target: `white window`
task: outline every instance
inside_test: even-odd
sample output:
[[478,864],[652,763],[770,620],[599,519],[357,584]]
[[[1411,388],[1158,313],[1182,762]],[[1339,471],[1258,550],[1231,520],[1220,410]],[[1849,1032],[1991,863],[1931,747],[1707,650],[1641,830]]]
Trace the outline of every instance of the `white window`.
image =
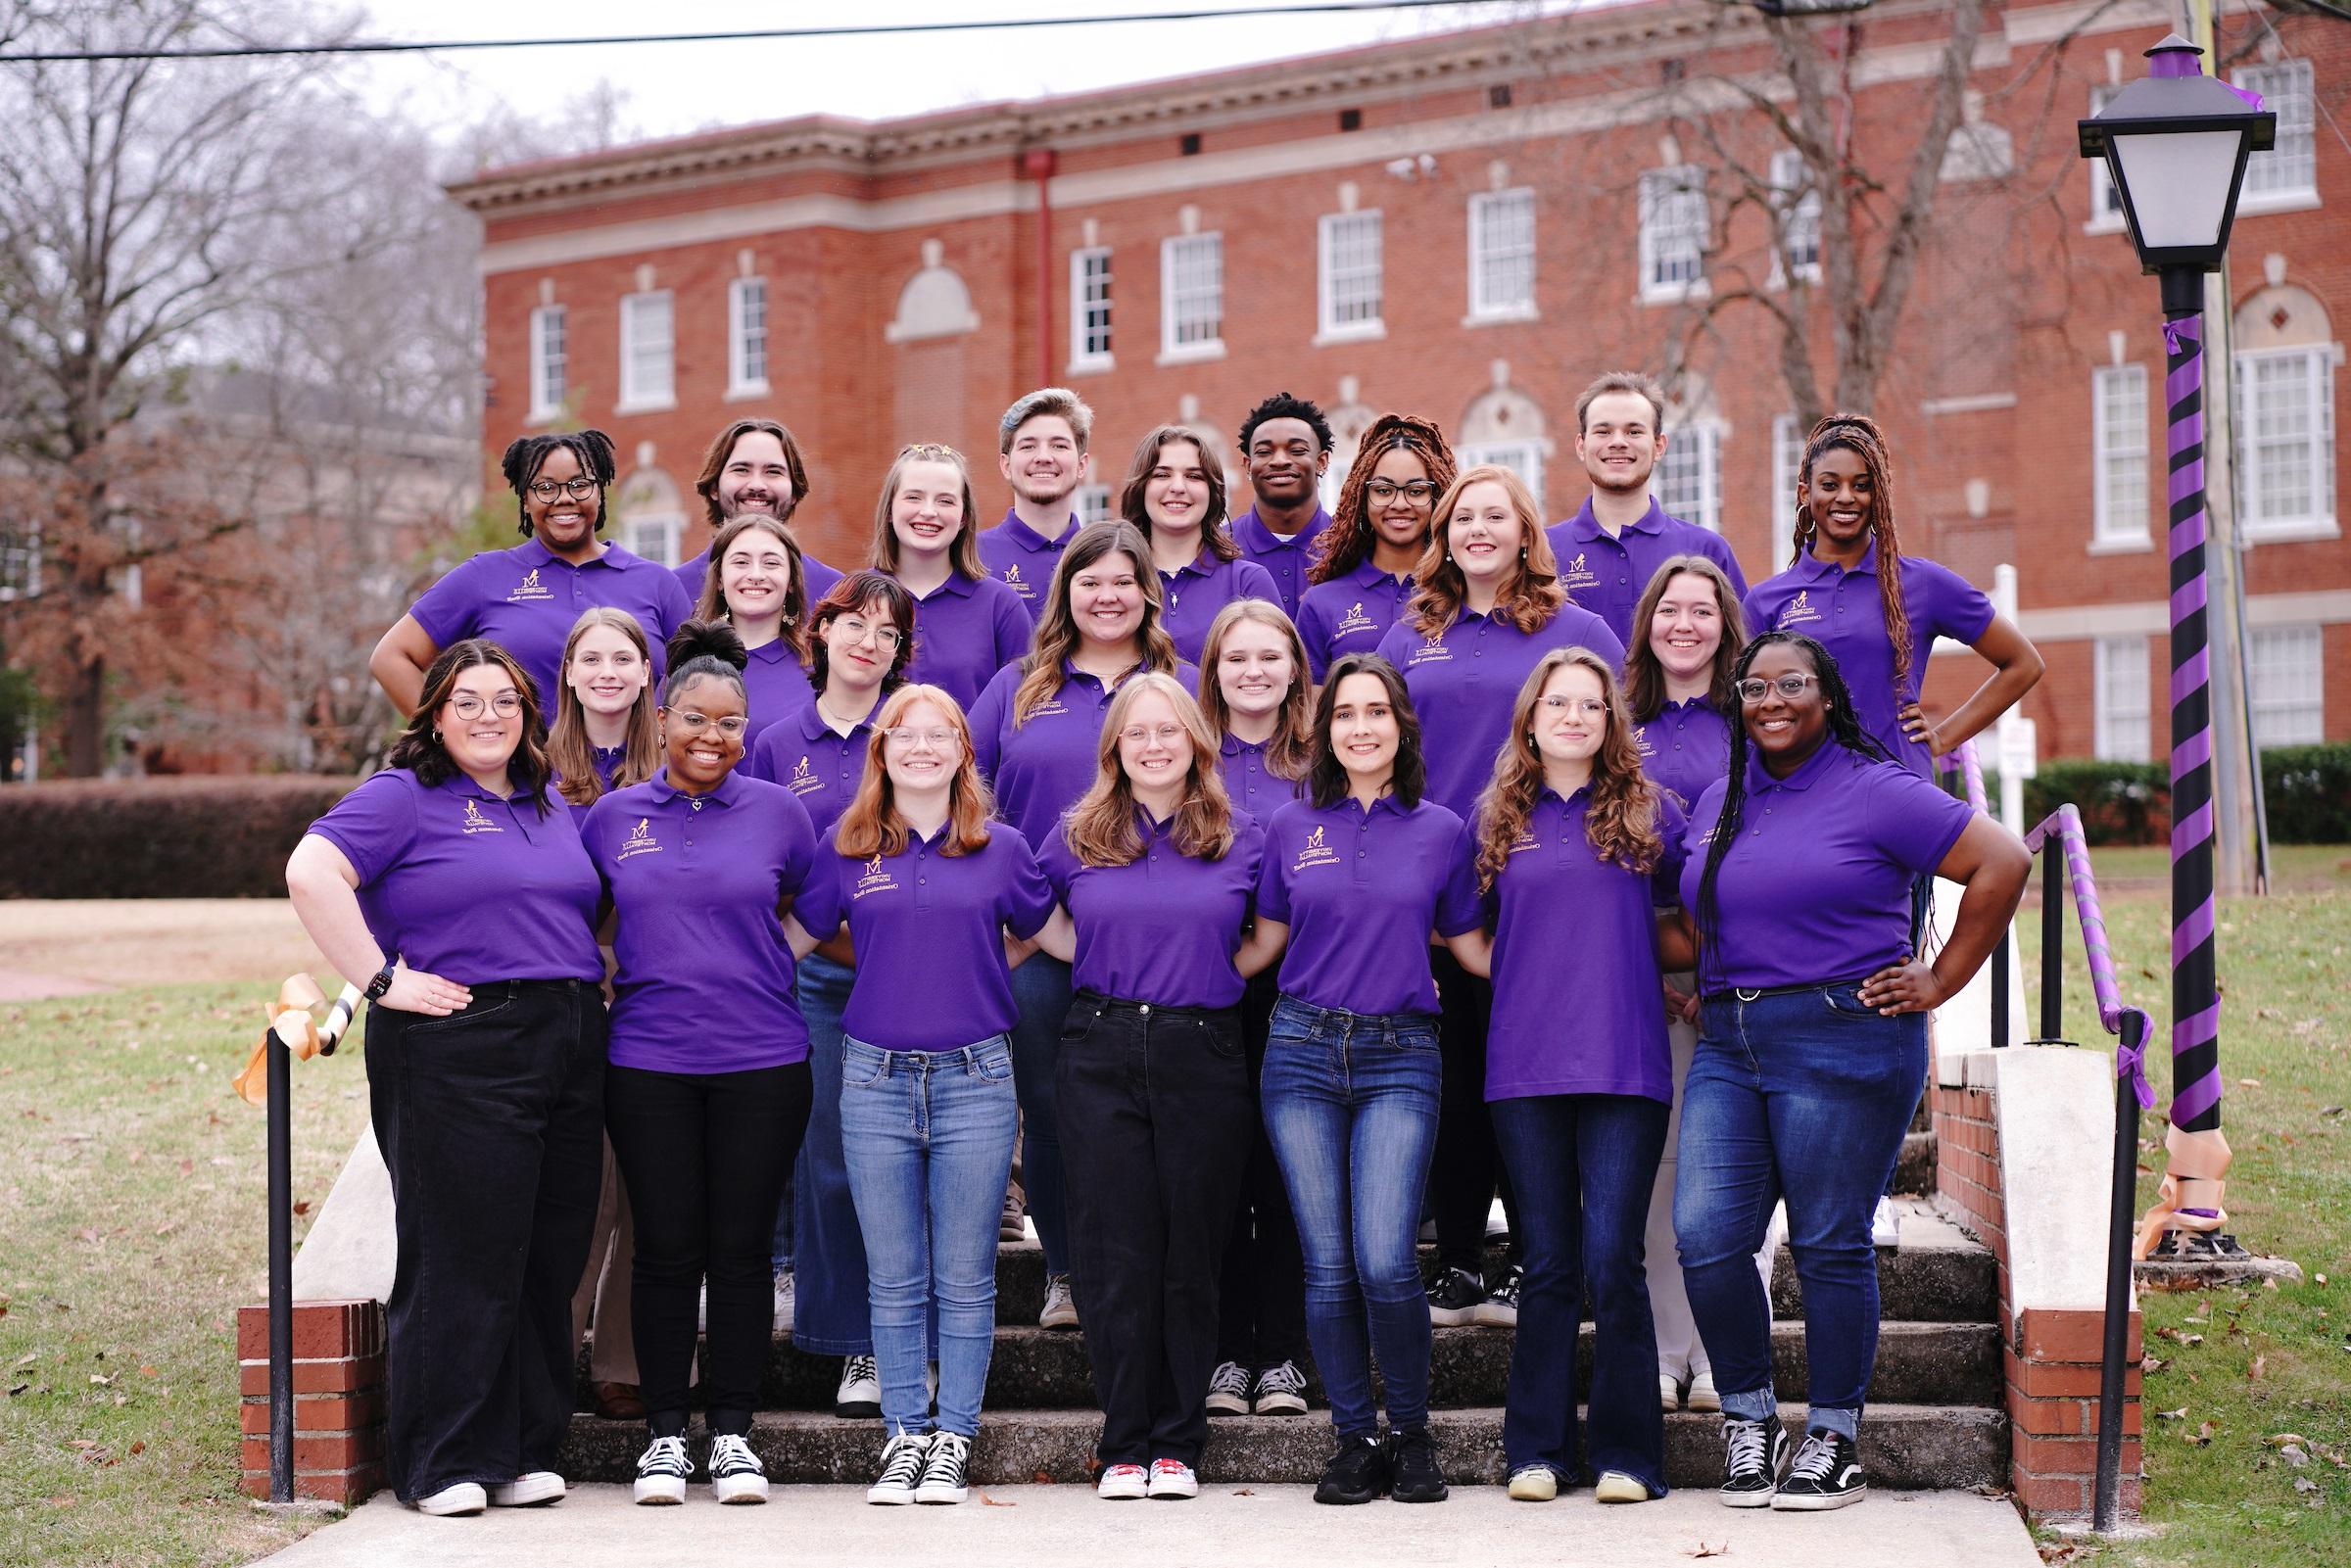
[[1523,481],[1536,500],[1540,512],[1543,494],[1543,445],[1535,440],[1463,445],[1456,451],[1458,469],[1464,470],[1482,464],[1498,465],[1513,472]]
[[1072,251],[1070,262],[1070,369],[1075,370],[1112,369],[1112,253],[1109,247],[1090,247]]
[[533,309],[530,318],[530,420],[543,422],[560,412],[566,394],[566,339],[565,309],[560,306],[546,306]]
[[[2114,183],[2105,158],[2089,160],[2090,182],[2089,230],[2107,231],[2123,227],[2125,220],[2121,191]],[[2106,84],[2091,88],[2088,112],[2093,116],[2102,112],[2122,88],[2122,84]]]
[[1821,276],[1821,191],[1809,172],[1800,151],[1784,149],[1772,155],[1770,180],[1783,227],[1781,247],[1773,261],[1773,280],[1778,283],[1792,276],[1816,284]]
[[0,602],[37,595],[41,590],[41,532],[37,520],[20,525],[0,525]]
[[2332,409],[2332,355],[2328,346],[2315,346],[2247,352],[2236,356],[2235,399],[2239,447],[2237,475],[2239,516],[2245,538],[2328,537],[2335,533]]
[[1703,252],[1707,229],[1707,208],[1702,168],[1685,165],[1642,172],[1639,184],[1639,221],[1640,298],[1645,302],[1675,301],[1705,288]]
[[2318,625],[2256,629],[2250,635],[2249,674],[2255,746],[2319,743],[2325,739],[2322,629]]
[[1327,339],[1376,336],[1382,332],[1383,247],[1381,214],[1375,211],[1323,215],[1319,220],[1319,337]]
[[1719,534],[1721,530],[1721,483],[1720,464],[1721,425],[1713,422],[1699,422],[1668,429],[1668,442],[1655,469],[1656,499],[1666,513]]
[[2093,372],[2092,401],[2093,475],[2093,543],[2101,545],[2146,544],[2149,537],[2149,449],[2146,369],[2141,364],[2101,367]]
[[1535,312],[1535,198],[1531,187],[1471,195],[1468,202],[1469,313],[1473,318],[1523,318]]
[[2150,692],[2148,644],[2143,637],[2097,638],[2093,644],[2094,686],[2094,755],[2101,760],[2138,762],[2150,761]]
[[2315,101],[2312,64],[2304,60],[2289,60],[2271,65],[2248,68],[2235,73],[2235,84],[2262,94],[2264,107],[2278,116],[2273,149],[2249,154],[2240,200],[2255,211],[2267,200],[2289,202],[2315,199]]
[[1175,358],[1221,356],[1223,352],[1222,337],[1223,281],[1221,232],[1171,237],[1162,243],[1163,356]]
[[673,297],[669,290],[624,295],[621,304],[621,353],[619,407],[626,410],[670,406],[674,402]]
[[1798,515],[1795,495],[1803,450],[1803,434],[1794,413],[1775,415],[1772,428],[1772,552],[1765,576],[1774,575],[1793,562]]
[[630,519],[627,525],[628,534],[627,546],[631,552],[659,565],[673,568],[681,562],[681,542],[685,520],[675,513],[655,513]]
[[740,277],[729,283],[729,395],[762,394],[768,391],[767,286],[763,278]]
[[1089,484],[1079,488],[1074,498],[1074,507],[1080,524],[1089,524],[1111,520],[1113,516],[1113,487],[1101,484]]

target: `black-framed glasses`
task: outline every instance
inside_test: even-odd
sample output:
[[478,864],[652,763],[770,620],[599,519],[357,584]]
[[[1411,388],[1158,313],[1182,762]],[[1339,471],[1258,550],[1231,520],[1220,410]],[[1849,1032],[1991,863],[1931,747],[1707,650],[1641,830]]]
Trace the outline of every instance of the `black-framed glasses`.
[[561,494],[576,499],[584,499],[598,488],[597,481],[589,476],[581,475],[566,481],[541,479],[533,482],[527,487],[531,496],[543,502],[552,502]]
[[1815,674],[1788,674],[1771,681],[1751,677],[1735,682],[1735,689],[1744,705],[1755,705],[1763,701],[1771,690],[1776,689],[1784,697],[1792,700],[1800,697],[1808,687],[1816,685],[1820,678]]
[[1374,502],[1383,503],[1393,500],[1400,493],[1415,504],[1429,504],[1439,490],[1434,483],[1426,480],[1408,482],[1402,485],[1383,479],[1374,479],[1367,482],[1366,489],[1367,497]]

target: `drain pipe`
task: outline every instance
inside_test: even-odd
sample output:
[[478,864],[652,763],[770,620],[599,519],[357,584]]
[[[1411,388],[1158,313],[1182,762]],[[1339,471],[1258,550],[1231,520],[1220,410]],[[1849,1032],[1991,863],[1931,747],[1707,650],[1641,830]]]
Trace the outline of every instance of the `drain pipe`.
[[1022,175],[1035,180],[1037,192],[1037,297],[1038,387],[1049,386],[1056,383],[1053,349],[1053,262],[1052,211],[1048,184],[1057,167],[1057,154],[1051,147],[1034,147],[1022,153],[1020,167]]

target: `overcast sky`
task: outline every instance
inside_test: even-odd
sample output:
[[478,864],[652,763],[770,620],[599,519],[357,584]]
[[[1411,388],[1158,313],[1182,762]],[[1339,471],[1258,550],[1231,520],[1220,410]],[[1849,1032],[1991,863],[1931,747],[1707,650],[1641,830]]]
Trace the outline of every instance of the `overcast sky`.
[[[1356,15],[1278,16],[877,38],[514,49],[392,57],[358,64],[351,76],[377,105],[440,127],[458,125],[488,102],[501,101],[533,118],[550,117],[603,76],[627,92],[623,124],[649,137],[818,112],[874,119],[1157,78],[1577,8],[1580,0],[1505,0]],[[1048,15],[1106,15],[1255,2],[1275,10],[1282,0],[708,0],[649,8],[640,0],[570,0],[567,4],[485,5],[479,0],[374,0],[369,36],[408,40],[631,33]]]

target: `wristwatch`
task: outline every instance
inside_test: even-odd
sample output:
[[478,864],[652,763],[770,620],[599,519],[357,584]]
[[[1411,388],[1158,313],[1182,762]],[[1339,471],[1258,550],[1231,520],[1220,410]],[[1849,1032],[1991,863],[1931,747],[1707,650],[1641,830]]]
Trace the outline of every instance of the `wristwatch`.
[[399,960],[395,957],[386,962],[384,966],[367,984],[364,990],[364,998],[370,1002],[378,1001],[390,988]]

